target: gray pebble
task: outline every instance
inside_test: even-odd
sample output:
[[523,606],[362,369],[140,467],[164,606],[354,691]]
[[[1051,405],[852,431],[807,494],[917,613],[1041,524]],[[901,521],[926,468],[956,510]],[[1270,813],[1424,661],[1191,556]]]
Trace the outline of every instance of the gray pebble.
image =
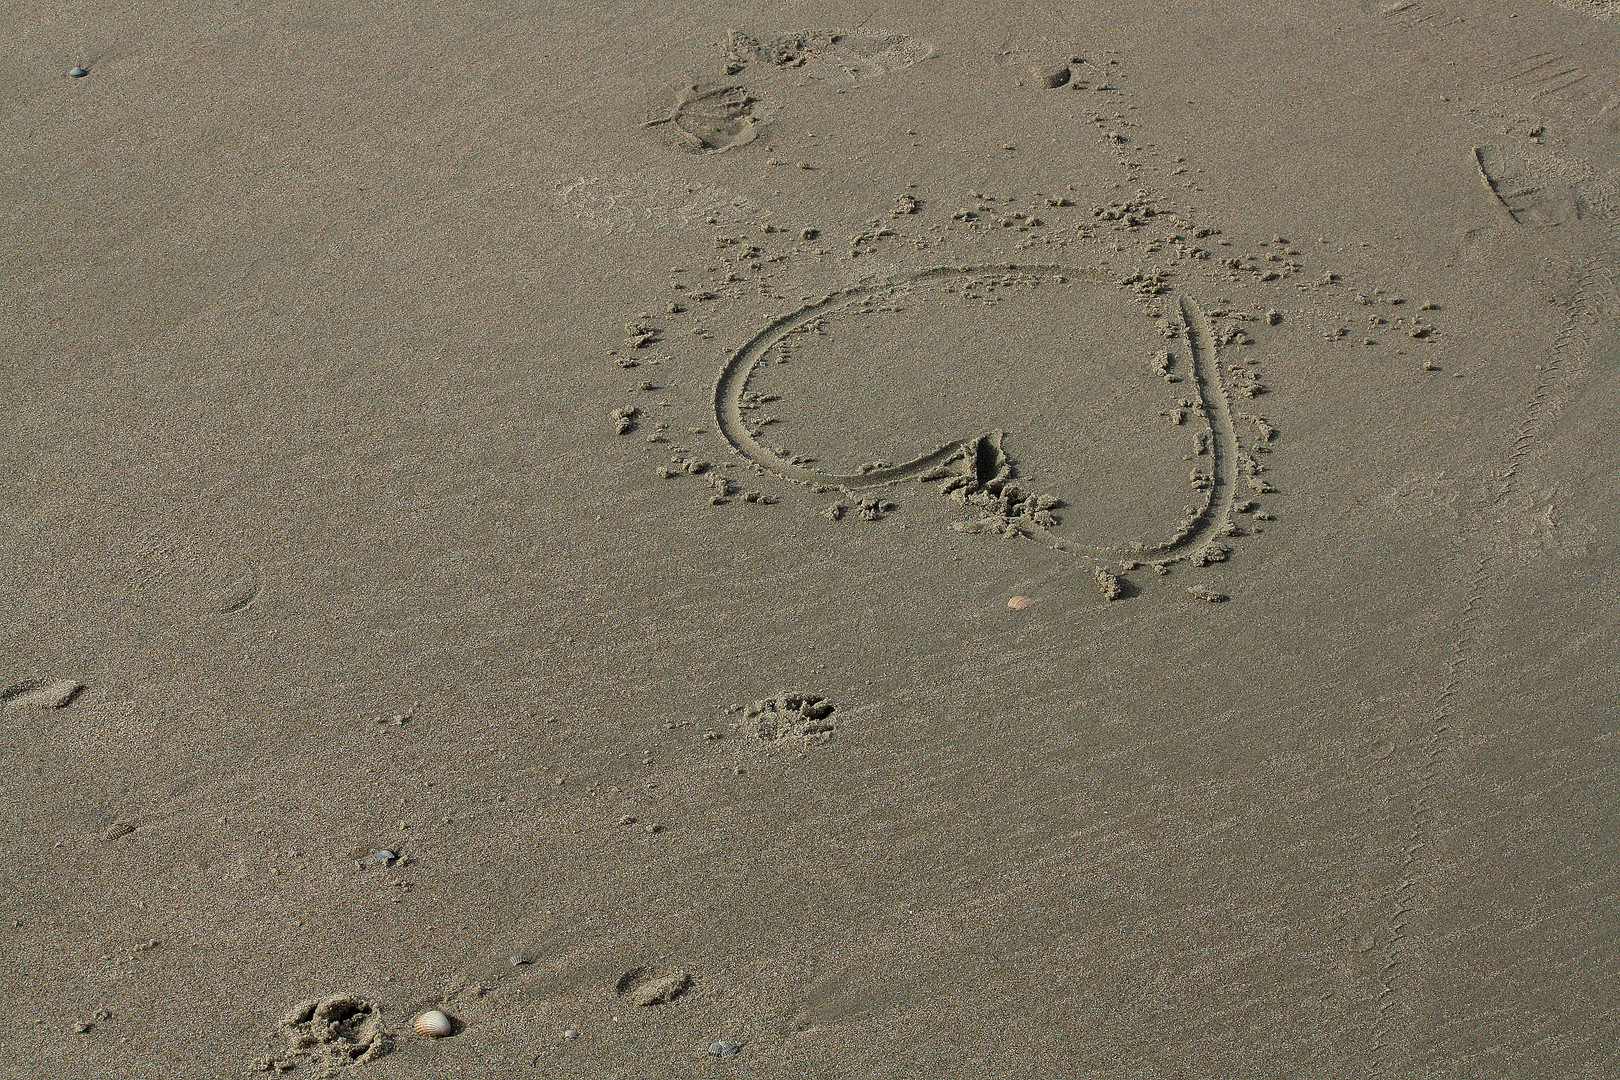
[[68,76],[75,79],[84,77],[89,74],[88,70],[78,66],[74,66],[68,73]]
[[718,1040],[709,1047],[708,1053],[712,1056],[722,1058],[733,1056],[739,1053],[742,1048],[740,1044],[726,1040]]

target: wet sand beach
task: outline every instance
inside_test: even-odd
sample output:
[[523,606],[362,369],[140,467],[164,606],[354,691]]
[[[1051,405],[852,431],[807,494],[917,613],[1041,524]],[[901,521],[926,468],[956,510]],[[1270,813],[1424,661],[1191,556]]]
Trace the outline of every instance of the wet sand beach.
[[[1164,1077],[1602,1077],[1616,1075],[1616,612],[1620,610],[1620,14],[1612,1],[1024,5],[305,6],[269,4],[15,6],[0,52],[0,371],[4,381],[0,804],[0,1077]],[[448,1033],[412,1030],[433,1009]]]

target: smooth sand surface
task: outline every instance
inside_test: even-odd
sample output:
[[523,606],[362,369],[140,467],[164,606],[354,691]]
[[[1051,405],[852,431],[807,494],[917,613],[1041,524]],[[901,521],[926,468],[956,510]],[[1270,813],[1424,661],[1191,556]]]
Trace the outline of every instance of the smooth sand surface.
[[[1617,1075],[1615,678],[1620,626],[1620,23],[1612,4],[1440,0],[1175,4],[433,5],[12,5],[0,36],[0,329],[4,382],[0,804],[0,1077],[687,1077],[1605,1077]],[[418,1037],[410,1020],[431,1007],[453,1018],[449,1038]]]

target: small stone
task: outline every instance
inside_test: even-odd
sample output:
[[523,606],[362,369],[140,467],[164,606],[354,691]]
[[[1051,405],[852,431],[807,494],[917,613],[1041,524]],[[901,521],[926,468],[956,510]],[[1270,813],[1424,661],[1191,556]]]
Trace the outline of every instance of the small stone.
[[1031,76],[1041,88],[1055,88],[1060,87],[1068,83],[1072,76],[1072,70],[1066,65],[1057,65],[1049,66],[1035,65],[1030,70]]
[[76,79],[85,77],[89,74],[88,70],[79,66],[75,66],[68,72],[68,76]]
[[718,1040],[709,1047],[708,1052],[712,1057],[723,1058],[734,1056],[739,1053],[742,1048],[740,1044],[727,1040]]
[[572,1028],[568,1028],[563,1031],[562,1036],[565,1039],[573,1040],[581,1037],[581,1033],[577,1030]]

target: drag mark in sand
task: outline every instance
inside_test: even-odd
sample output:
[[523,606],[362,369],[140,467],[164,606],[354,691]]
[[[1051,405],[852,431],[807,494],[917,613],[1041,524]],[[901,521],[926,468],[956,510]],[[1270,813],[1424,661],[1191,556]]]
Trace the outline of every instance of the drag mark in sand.
[[[983,488],[998,496],[1011,485],[1012,469],[1001,449],[1002,432],[989,432],[951,442],[909,461],[852,474],[827,473],[792,461],[761,442],[749,428],[744,416],[744,400],[753,373],[783,339],[832,313],[904,285],[945,279],[1011,273],[1113,284],[1112,279],[1099,271],[1052,265],[993,265],[936,267],[885,280],[864,283],[827,295],[775,320],[734,351],[714,384],[713,407],[718,429],[733,451],[760,469],[792,482],[820,489],[838,488],[848,493],[907,481],[947,480],[946,489]],[[1212,464],[1205,498],[1171,537],[1155,545],[1131,544],[1129,553],[1154,557],[1163,565],[1189,558],[1200,564],[1222,560],[1227,552],[1212,540],[1230,531],[1234,508],[1238,442],[1211,332],[1203,312],[1185,298],[1180,301],[1181,335],[1188,342],[1199,413],[1206,422]],[[1018,518],[1018,528],[1051,547],[1100,567],[1107,556],[1124,553],[1090,550],[1061,536],[1033,515]]]
[[1222,377],[1213,336],[1204,312],[1185,297],[1180,297],[1179,306],[1191,357],[1192,370],[1202,412],[1209,430],[1212,460],[1210,496],[1201,513],[1191,523],[1192,529],[1174,547],[1198,547],[1230,527],[1236,496],[1236,458],[1239,446],[1229,400]]
[[254,604],[263,591],[263,580],[256,566],[249,565],[238,578],[234,581],[221,599],[216,609],[217,613],[223,615],[236,614],[246,609]]
[[1462,22],[1455,14],[1418,0],[1362,0],[1357,6],[1364,12],[1377,15],[1407,29],[1414,29],[1425,24],[1450,25]]
[[1508,83],[1517,83],[1528,88],[1533,88],[1531,94],[1532,100],[1545,94],[1559,93],[1586,82],[1590,76],[1578,63],[1573,63],[1567,55],[1544,51],[1534,53],[1520,59],[1508,71],[1505,78]]
[[[1412,766],[1412,794],[1408,807],[1408,829],[1402,843],[1400,879],[1388,896],[1387,943],[1379,979],[1370,1072],[1385,1076],[1393,1070],[1385,1055],[1393,1037],[1395,1003],[1407,982],[1414,944],[1407,924],[1416,904],[1415,890],[1426,868],[1424,854],[1435,838],[1434,815],[1439,776],[1444,760],[1456,750],[1458,717],[1455,700],[1480,649],[1480,615],[1495,588],[1500,564],[1502,516],[1518,486],[1520,470],[1562,405],[1556,388],[1571,375],[1571,356],[1588,348],[1589,330],[1613,309],[1615,298],[1613,228],[1610,224],[1610,245],[1589,259],[1570,304],[1569,315],[1550,347],[1539,377],[1527,397],[1515,437],[1495,477],[1495,487],[1482,508],[1493,528],[1479,549],[1465,583],[1464,602],[1453,628],[1453,645],[1442,684],[1427,718],[1413,726],[1408,742],[1419,748]],[[1537,226],[1559,223],[1536,216],[1525,219],[1514,213],[1514,221]]]

